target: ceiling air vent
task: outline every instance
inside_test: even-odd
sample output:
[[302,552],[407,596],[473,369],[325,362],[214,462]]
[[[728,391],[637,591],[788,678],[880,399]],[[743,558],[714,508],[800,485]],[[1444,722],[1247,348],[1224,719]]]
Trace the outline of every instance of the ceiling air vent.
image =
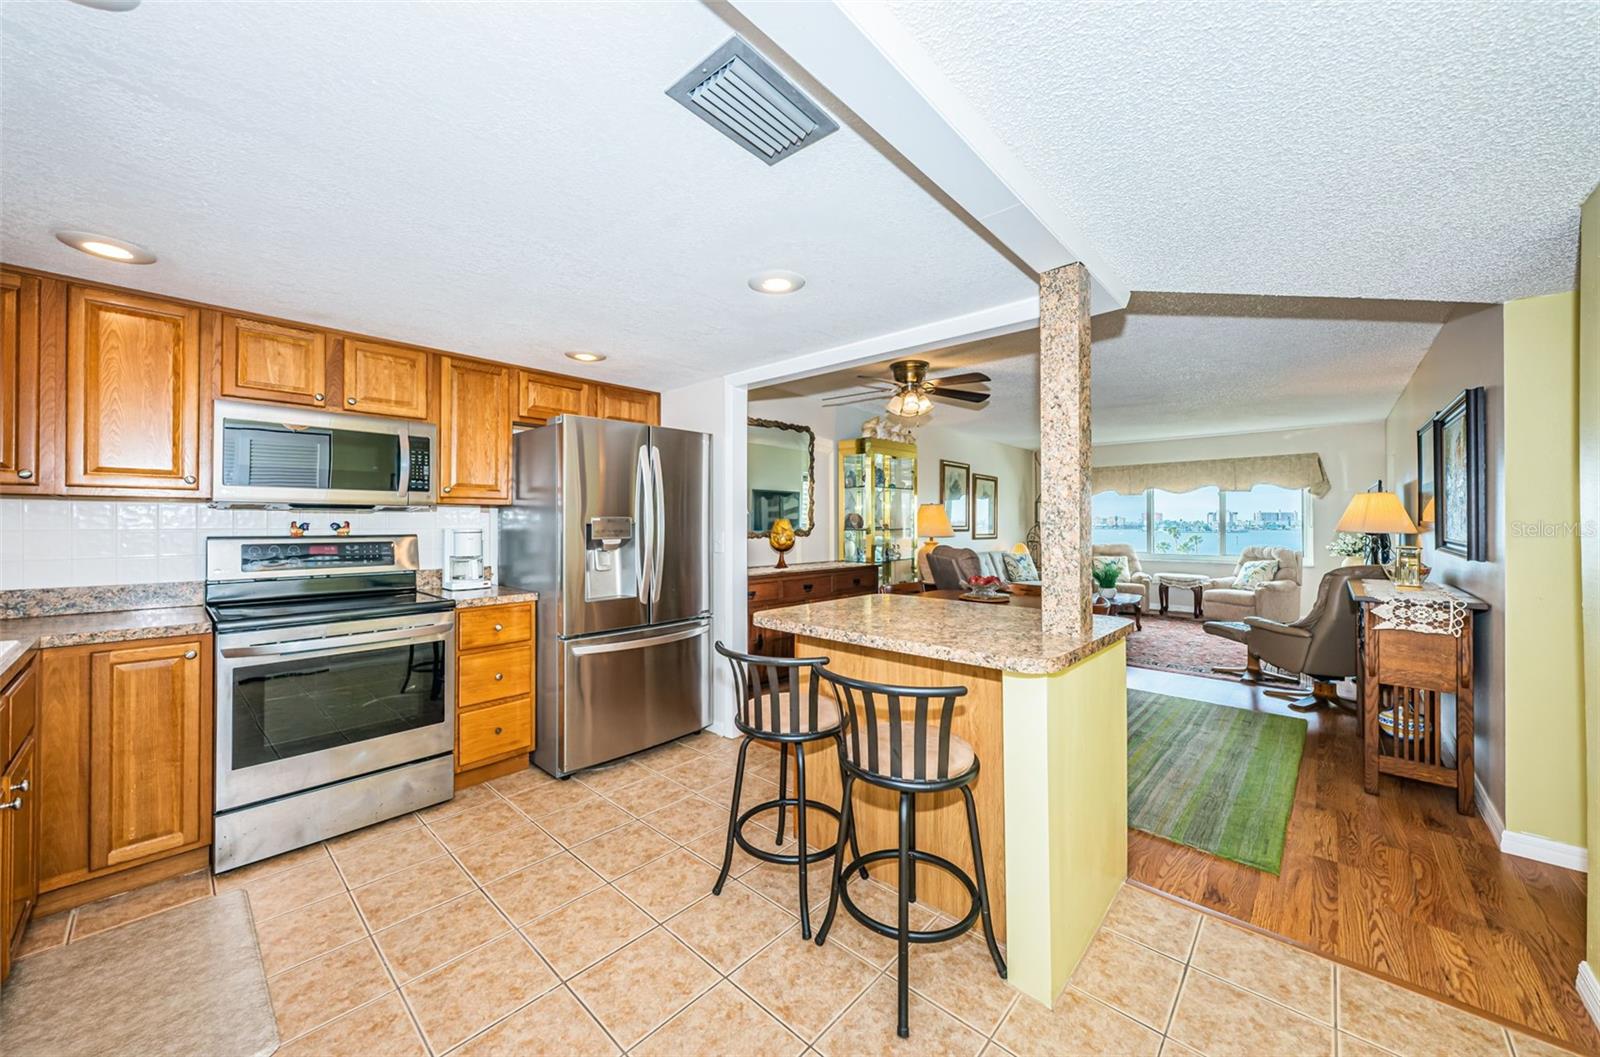
[[731,38],[666,91],[668,95],[770,166],[838,129],[835,121],[737,35]]

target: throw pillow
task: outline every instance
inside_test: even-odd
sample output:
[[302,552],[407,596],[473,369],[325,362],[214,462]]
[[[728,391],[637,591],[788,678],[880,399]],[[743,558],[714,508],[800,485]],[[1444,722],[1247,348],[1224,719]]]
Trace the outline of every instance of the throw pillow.
[[1279,564],[1277,560],[1256,560],[1242,563],[1235,579],[1235,587],[1239,589],[1253,590],[1273,579],[1278,569]]
[[1002,555],[1005,572],[1005,579],[1011,582],[1019,582],[1038,581],[1041,577],[1030,553],[1021,553],[1006,553]]

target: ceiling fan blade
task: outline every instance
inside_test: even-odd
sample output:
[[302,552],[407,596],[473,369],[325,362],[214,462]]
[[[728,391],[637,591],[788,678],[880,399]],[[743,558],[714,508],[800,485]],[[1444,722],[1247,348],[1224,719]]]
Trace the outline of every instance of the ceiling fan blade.
[[970,403],[982,403],[989,400],[991,394],[970,391],[956,390],[948,390],[938,387],[929,391],[928,395],[934,399],[944,399]]
[[835,397],[826,399],[821,402],[821,406],[841,406],[869,401],[884,400],[884,393],[872,393],[852,396]]
[[943,386],[987,382],[991,380],[989,376],[980,372],[971,372],[927,380],[937,386]]

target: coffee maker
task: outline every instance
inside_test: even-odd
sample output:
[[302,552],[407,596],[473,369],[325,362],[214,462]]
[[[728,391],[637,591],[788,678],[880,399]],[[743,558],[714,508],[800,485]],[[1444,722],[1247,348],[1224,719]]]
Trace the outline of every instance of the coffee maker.
[[484,533],[482,529],[472,528],[445,528],[443,532],[443,589],[448,591],[488,588],[491,584],[484,562]]

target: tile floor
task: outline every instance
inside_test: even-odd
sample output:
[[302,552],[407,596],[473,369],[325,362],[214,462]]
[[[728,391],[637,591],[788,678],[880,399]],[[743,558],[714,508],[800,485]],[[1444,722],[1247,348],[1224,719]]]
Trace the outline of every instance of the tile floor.
[[[459,794],[453,801],[215,878],[197,873],[37,921],[25,939],[25,956],[220,891],[244,888],[250,897],[285,1057],[533,1054],[978,1054],[1321,1055],[1539,1055],[1565,1052],[1433,1000],[1195,911],[1139,887],[1126,886],[1054,1010],[1022,998],[996,977],[979,934],[912,951],[912,1038],[895,1038],[894,944],[841,916],[823,949],[799,937],[794,873],[740,856],[722,897],[708,895],[721,854],[736,742],[702,734],[563,783],[532,769]],[[776,755],[752,753],[750,802],[775,796]],[[872,913],[890,917],[894,893],[876,884],[862,886],[859,899]],[[811,894],[819,904],[826,899],[825,868]],[[914,924],[924,928],[936,915],[924,910]]]

